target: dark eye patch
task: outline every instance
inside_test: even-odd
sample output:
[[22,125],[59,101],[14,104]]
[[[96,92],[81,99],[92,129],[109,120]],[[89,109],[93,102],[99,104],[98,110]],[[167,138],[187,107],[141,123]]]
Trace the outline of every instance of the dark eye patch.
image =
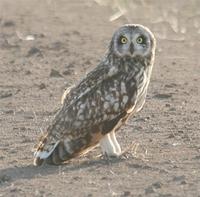
[[118,43],[121,44],[126,44],[128,41],[127,37],[123,35],[121,35],[118,40]]
[[138,39],[136,40],[138,44],[145,45],[146,45],[146,41],[147,41],[146,37],[144,35],[140,35],[136,38]]

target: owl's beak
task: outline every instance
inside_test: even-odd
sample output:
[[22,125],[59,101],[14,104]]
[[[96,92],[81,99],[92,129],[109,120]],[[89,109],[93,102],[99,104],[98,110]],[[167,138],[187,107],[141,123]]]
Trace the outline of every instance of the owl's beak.
[[131,55],[133,55],[134,51],[134,46],[132,42],[131,42],[129,50]]

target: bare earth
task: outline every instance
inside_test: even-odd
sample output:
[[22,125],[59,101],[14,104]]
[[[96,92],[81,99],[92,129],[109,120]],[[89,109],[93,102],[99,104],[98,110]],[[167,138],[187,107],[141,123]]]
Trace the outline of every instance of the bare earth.
[[[200,196],[200,76],[200,41],[189,31],[185,40],[157,39],[158,44],[155,65],[146,103],[144,109],[135,117],[131,119],[118,133],[118,138],[124,150],[133,143],[140,145],[134,150],[130,151],[127,158],[108,160],[96,157],[100,152],[100,148],[96,149],[84,157],[78,158],[65,165],[59,166],[48,166],[36,167],[32,166],[33,156],[32,150],[40,134],[47,126],[60,106],[61,96],[65,89],[73,84],[96,65],[103,55],[113,32],[117,27],[128,22],[123,17],[113,22],[109,22],[108,18],[112,13],[108,7],[102,7],[91,1],[61,1],[1,0],[0,5],[0,137],[0,196],[83,196],[87,197],[98,196],[154,196],[165,197],[178,196],[183,197]],[[26,41],[25,37],[30,34],[35,36],[35,40]],[[158,23],[158,28],[166,24]],[[151,24],[143,23],[151,28]],[[132,21],[133,24],[139,21]]]

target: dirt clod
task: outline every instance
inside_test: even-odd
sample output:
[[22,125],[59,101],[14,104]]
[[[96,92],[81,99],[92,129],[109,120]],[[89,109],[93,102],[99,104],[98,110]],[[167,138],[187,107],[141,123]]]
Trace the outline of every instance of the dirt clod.
[[54,69],[51,69],[50,76],[51,77],[59,78],[60,77],[64,77],[59,73],[60,72]]

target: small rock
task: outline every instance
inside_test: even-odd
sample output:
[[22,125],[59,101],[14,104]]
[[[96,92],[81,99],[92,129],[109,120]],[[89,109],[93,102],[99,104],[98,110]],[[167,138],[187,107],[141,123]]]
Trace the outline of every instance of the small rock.
[[156,94],[152,97],[156,98],[161,99],[167,99],[172,97],[172,94]]
[[81,177],[77,176],[73,177],[73,180],[81,180]]
[[15,23],[13,21],[9,20],[7,22],[6,20],[3,24],[4,27],[10,27],[15,26]]
[[63,75],[73,75],[74,74],[74,70],[69,69],[64,71],[63,70]]
[[179,166],[175,164],[171,167],[175,168],[179,168]]
[[3,182],[7,182],[11,180],[11,176],[10,178],[8,175],[2,174],[4,175],[0,175],[0,184],[5,183]]
[[38,85],[39,89],[41,89],[41,90],[46,88],[46,85],[43,83],[42,83]]
[[28,137],[23,137],[22,142],[23,143],[28,143],[33,141]]
[[14,114],[14,110],[10,109],[2,111],[6,114]]
[[182,130],[178,130],[178,134],[179,133],[183,134],[185,132]]
[[177,86],[177,84],[173,83],[169,84],[166,84],[165,87],[168,88],[172,88]]
[[193,110],[192,112],[197,114],[199,112],[197,110]]
[[196,160],[200,160],[200,154],[199,156],[195,156],[194,159]]
[[0,160],[3,160],[5,157],[4,156],[0,156]]
[[143,116],[142,118],[138,118],[134,121],[141,122],[146,122],[146,120]]
[[16,154],[18,152],[14,149],[11,149],[9,152],[9,153]]
[[0,47],[3,48],[10,48],[11,47],[7,40],[7,39],[2,36],[0,36]]
[[51,77],[58,77],[56,78],[60,77],[63,77],[57,70],[53,69],[51,69],[50,76]]
[[31,73],[30,69],[29,71],[28,69],[25,73],[25,75],[30,75]]
[[20,131],[25,131],[26,129],[26,127],[22,126],[23,127],[19,127]]
[[158,182],[156,182],[151,185],[156,189],[158,189],[162,187],[162,183]]
[[68,69],[69,68],[74,68],[74,64],[76,63],[72,62],[70,63],[64,67]]
[[4,98],[11,97],[13,95],[11,91],[1,91],[0,93],[0,97],[1,99]]
[[159,194],[159,197],[172,197],[172,194]]
[[[34,119],[34,117],[33,113],[25,113],[24,116],[25,119]],[[27,129],[24,127],[21,127],[20,130],[22,130],[22,128],[25,130]]]
[[184,181],[185,179],[185,175],[181,175],[183,176],[175,176],[173,179],[173,181],[177,181],[176,182],[180,181]]
[[15,192],[19,191],[18,188],[14,188],[10,189],[10,192]]
[[183,185],[187,184],[187,183],[184,179],[183,182],[182,180],[180,184]]
[[74,35],[80,35],[80,32],[79,32],[75,30],[71,33]]
[[85,61],[84,64],[87,65],[91,65],[92,64],[90,60],[89,59]]
[[138,164],[132,164],[131,167],[134,168],[142,168],[142,166]]
[[46,37],[44,33],[40,33],[33,35],[38,38],[42,38]]
[[131,194],[131,192],[129,191],[124,191],[123,195],[122,196],[124,197],[132,195]]
[[102,177],[101,180],[108,180],[108,178],[106,177]]
[[177,108],[173,107],[168,110],[170,111],[176,111],[176,109]]
[[170,107],[172,105],[168,103],[164,105],[167,107]]
[[61,52],[64,54],[68,54],[69,52],[69,50],[67,49],[65,49]]
[[37,54],[38,55],[42,55],[41,50],[35,47],[32,47],[28,52],[26,56],[27,57],[29,57]]
[[174,138],[176,136],[172,133],[167,137],[170,138]]
[[151,186],[149,186],[149,187],[145,189],[145,194],[150,194],[155,192],[155,189]]
[[53,42],[50,46],[50,49],[54,50],[58,50],[62,49],[62,42],[58,41],[57,42]]
[[169,146],[169,143],[168,142],[164,142],[163,145],[164,146]]

